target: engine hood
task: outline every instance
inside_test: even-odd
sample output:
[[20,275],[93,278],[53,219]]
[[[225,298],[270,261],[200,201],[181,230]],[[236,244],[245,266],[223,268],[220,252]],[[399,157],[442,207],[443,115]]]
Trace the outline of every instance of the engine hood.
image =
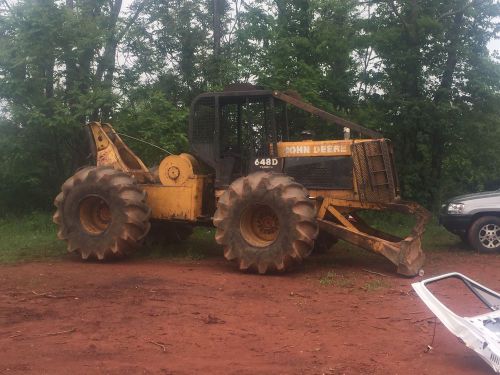
[[487,200],[498,198],[499,202],[500,200],[500,189],[495,191],[484,192],[462,195],[458,196],[448,200],[448,203],[459,203],[459,202],[463,203],[469,201],[484,199],[489,199]]

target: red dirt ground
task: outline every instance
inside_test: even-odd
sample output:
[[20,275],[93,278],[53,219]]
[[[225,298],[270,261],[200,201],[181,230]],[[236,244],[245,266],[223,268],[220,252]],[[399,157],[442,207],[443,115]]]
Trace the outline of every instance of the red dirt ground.
[[[430,312],[410,289],[412,280],[398,277],[384,260],[371,256],[350,256],[341,250],[330,255],[311,258],[302,269],[288,275],[266,276],[239,273],[231,263],[212,257],[199,261],[148,260],[136,259],[113,264],[81,263],[69,257],[55,263],[30,263],[0,267],[0,374],[84,374],[95,373],[118,374],[401,374],[485,374],[493,373],[486,364],[438,323],[432,352],[423,353],[433,336],[434,321]],[[494,289],[500,289],[500,257],[446,251],[429,254],[425,277],[451,271],[460,271]],[[446,285],[439,293],[451,302],[471,311],[473,304],[454,285]],[[389,275],[382,277],[362,270],[367,269]]]

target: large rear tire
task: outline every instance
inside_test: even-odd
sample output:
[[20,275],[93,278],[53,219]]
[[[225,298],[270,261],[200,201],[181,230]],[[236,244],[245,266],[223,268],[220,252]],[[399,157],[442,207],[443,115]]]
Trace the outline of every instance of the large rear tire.
[[149,219],[151,210],[146,203],[146,194],[129,175],[109,167],[88,167],[79,171],[62,185],[62,191],[56,198],[54,203],[57,209],[52,219],[59,226],[58,237],[67,241],[69,252],[78,252],[83,259],[97,259],[101,260],[119,257],[127,255],[137,248],[150,229]]
[[216,234],[216,241],[224,247],[224,255],[229,260],[236,260],[241,270],[255,270],[262,274],[273,270],[284,271],[299,263],[309,256],[314,246],[314,240],[318,234],[318,225],[316,219],[316,210],[314,202],[310,200],[306,189],[291,178],[281,174],[258,172],[234,181],[219,199],[214,217],[214,224],[217,229]]

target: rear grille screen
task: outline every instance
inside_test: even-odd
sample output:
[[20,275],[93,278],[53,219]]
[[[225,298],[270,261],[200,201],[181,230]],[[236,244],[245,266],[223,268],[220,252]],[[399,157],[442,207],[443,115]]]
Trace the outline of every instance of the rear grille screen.
[[346,189],[350,190],[353,189],[353,162],[351,157],[347,156],[338,156],[334,157],[320,157],[298,158],[286,158],[285,163],[284,170],[286,174],[292,177],[307,188],[316,189],[333,189],[342,190]]
[[393,156],[390,144],[387,140],[378,141],[369,141],[352,144],[352,152],[354,164],[354,172],[360,198],[362,201],[375,202],[389,202],[393,200],[399,192],[397,177],[393,173],[394,167]]

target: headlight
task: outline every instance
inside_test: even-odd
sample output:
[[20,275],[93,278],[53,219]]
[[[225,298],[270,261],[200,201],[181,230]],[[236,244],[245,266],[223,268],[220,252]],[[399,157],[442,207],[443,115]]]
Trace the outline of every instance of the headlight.
[[463,212],[464,208],[464,204],[462,203],[451,203],[448,205],[447,212],[449,214],[460,214]]

